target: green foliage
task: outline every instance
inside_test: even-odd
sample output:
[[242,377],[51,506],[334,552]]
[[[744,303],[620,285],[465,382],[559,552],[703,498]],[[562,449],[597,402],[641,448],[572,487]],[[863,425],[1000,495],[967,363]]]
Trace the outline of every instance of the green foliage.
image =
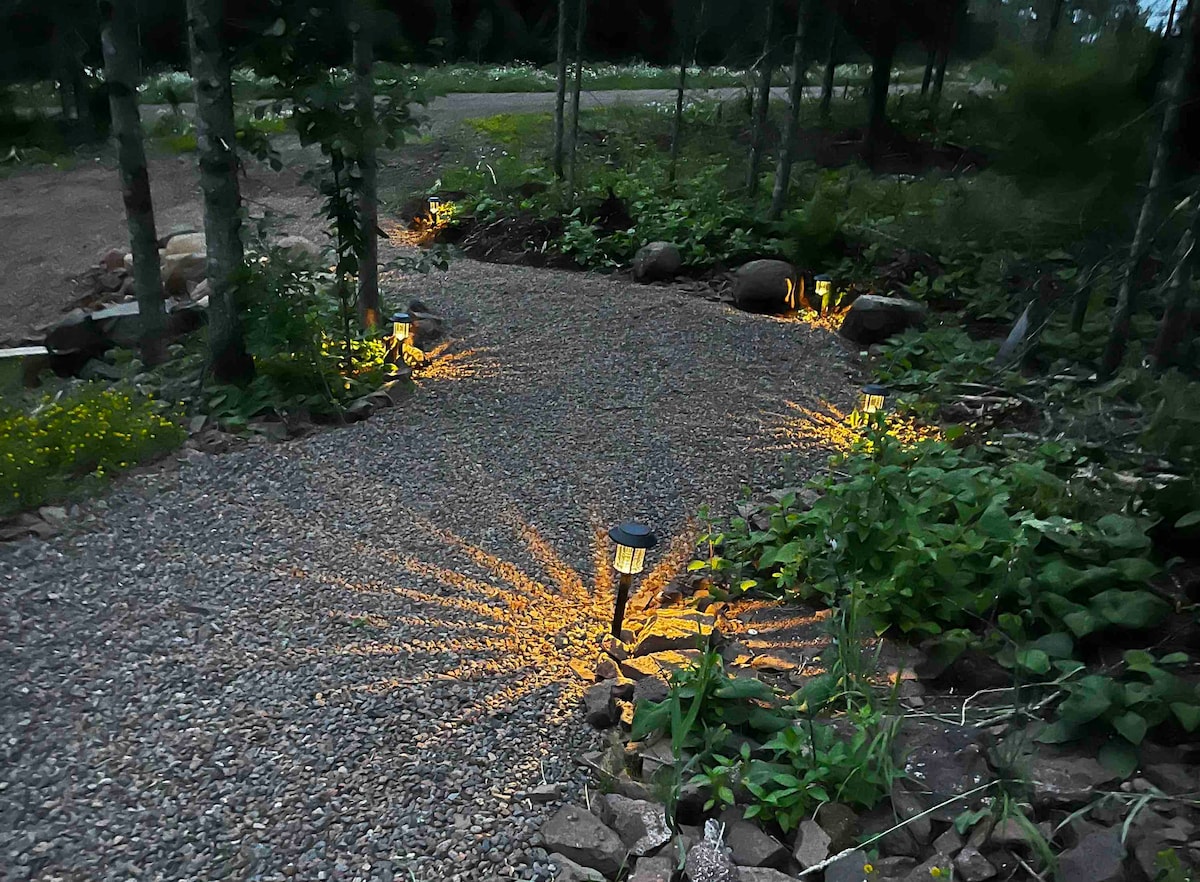
[[888,341],[875,369],[878,380],[893,389],[922,393],[939,397],[958,384],[983,382],[991,377],[995,371],[992,364],[997,348],[993,343],[973,341],[962,329],[951,326],[938,326],[926,330],[910,329]]
[[1186,653],[1178,652],[1157,658],[1144,650],[1129,650],[1124,655],[1124,662],[1116,676],[1089,674],[1065,683],[1060,687],[1066,696],[1057,709],[1059,719],[1039,733],[1038,740],[1048,744],[1070,741],[1094,734],[1109,736],[1099,753],[1101,760],[1126,776],[1136,768],[1137,748],[1149,732],[1169,724],[1190,734],[1200,728],[1200,688],[1166,669],[1188,663]]
[[6,515],[70,495],[81,486],[96,484],[106,477],[151,458],[180,444],[186,435],[179,423],[179,414],[161,402],[124,388],[107,388],[97,384],[83,384],[43,398],[27,409],[0,405],[0,515]]

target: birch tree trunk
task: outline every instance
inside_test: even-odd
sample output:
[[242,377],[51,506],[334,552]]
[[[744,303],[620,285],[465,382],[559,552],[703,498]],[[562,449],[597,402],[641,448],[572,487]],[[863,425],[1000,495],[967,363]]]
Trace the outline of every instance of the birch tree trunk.
[[234,114],[229,63],[224,53],[220,33],[224,10],[224,0],[187,0],[190,53],[196,101],[198,161],[204,206],[207,258],[206,273],[210,291],[208,334],[210,366],[216,379],[222,382],[242,382],[254,374],[254,365],[244,346],[237,287],[244,268]]
[[797,25],[794,39],[788,114],[783,134],[783,141],[777,163],[773,187],[771,204],[768,213],[768,219],[774,221],[780,218],[786,203],[798,132],[798,120],[806,73],[805,38],[808,18],[812,0],[800,0],[797,12]]
[[1194,1],[1189,1],[1180,18],[1181,32],[1178,57],[1166,90],[1166,104],[1151,172],[1130,248],[1130,255],[1123,274],[1107,342],[1102,356],[1099,372],[1101,378],[1112,377],[1124,358],[1131,332],[1132,319],[1137,307],[1137,277],[1139,269],[1150,250],[1157,204],[1169,173],[1168,164],[1193,53]]
[[361,151],[358,160],[361,179],[358,207],[359,244],[358,253],[358,314],[364,328],[372,329],[378,326],[380,318],[378,251],[377,134],[375,113],[373,68],[373,31],[367,0],[350,0],[348,11],[353,43],[352,53],[355,76],[355,100],[362,141]]
[[829,118],[834,87],[836,67],[836,57],[838,46],[839,26],[835,15],[834,18],[828,46],[819,105],[820,116],[824,119]]
[[164,352],[164,334],[166,317],[155,221],[137,100],[136,55],[132,29],[131,0],[110,0],[101,3],[102,23],[101,41],[111,110],[113,135],[116,141],[122,193],[134,262],[134,289],[139,311],[140,348],[142,360],[149,365],[161,363]]
[[557,89],[554,118],[553,170],[557,179],[562,180],[564,176],[563,158],[564,154],[564,116],[567,81],[567,36],[568,4],[567,0],[558,0],[557,47]]
[[586,12],[587,0],[577,0],[577,11],[575,41],[575,62],[571,104],[571,120],[568,185],[569,198],[573,204],[575,196],[577,180],[577,147],[578,143],[584,37],[586,22]]
[[765,143],[765,133],[768,119],[771,83],[774,68],[772,46],[775,0],[766,0],[766,18],[764,30],[762,53],[759,64],[759,77],[757,101],[754,108],[751,138],[751,148],[746,183],[746,188],[752,197],[757,193],[758,183]]

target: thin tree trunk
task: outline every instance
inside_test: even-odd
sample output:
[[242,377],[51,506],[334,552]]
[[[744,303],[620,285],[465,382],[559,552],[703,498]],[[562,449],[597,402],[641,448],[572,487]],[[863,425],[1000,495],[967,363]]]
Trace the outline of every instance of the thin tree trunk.
[[774,221],[780,218],[787,200],[790,177],[798,135],[798,123],[807,65],[805,54],[805,34],[812,0],[801,0],[797,12],[797,25],[794,39],[788,113],[783,134],[783,140],[777,162],[768,219]]
[[137,99],[136,64],[131,30],[132,18],[129,0],[111,0],[101,5],[103,20],[101,40],[111,110],[113,134],[117,145],[122,193],[134,262],[133,271],[135,296],[138,304],[141,359],[148,365],[158,364],[163,358],[166,315],[153,207]]
[[680,23],[679,72],[677,82],[675,108],[672,125],[669,161],[669,181],[674,182],[676,178],[678,157],[680,152],[682,131],[682,115],[688,58],[688,42],[692,0],[681,0],[677,8],[680,12]]
[[1192,276],[1196,261],[1197,239],[1200,235],[1200,192],[1192,197],[1198,201],[1192,212],[1189,228],[1184,232],[1176,251],[1175,265],[1169,282],[1167,304],[1160,322],[1158,334],[1152,350],[1152,363],[1155,371],[1160,372],[1172,363],[1179,346],[1183,339],[1185,328],[1185,315],[1192,289]]
[[568,188],[569,199],[574,202],[577,178],[577,157],[579,126],[583,57],[583,47],[586,22],[586,12],[587,0],[577,0],[577,12],[575,42],[575,62],[571,104],[571,121]]
[[1172,0],[1166,25],[1164,32],[1164,37],[1170,37],[1172,34],[1177,6],[1177,0]]
[[237,286],[244,268],[244,255],[241,237],[240,196],[230,69],[219,34],[224,12],[224,0],[187,0],[192,75],[195,91],[199,173],[204,206],[207,259],[206,273],[210,291],[208,336],[210,363],[215,378],[222,382],[242,382],[254,374],[254,365],[244,346]]
[[1181,16],[1180,52],[1166,91],[1166,104],[1148,186],[1143,200],[1130,249],[1130,256],[1122,277],[1109,335],[1098,372],[1103,379],[1112,376],[1121,364],[1127,348],[1132,326],[1132,319],[1137,307],[1137,274],[1151,247],[1152,231],[1158,198],[1169,173],[1168,164],[1193,53],[1194,35],[1192,31],[1194,1],[1189,0]]
[[[74,45],[73,44],[70,56],[70,72],[75,105],[76,116],[80,129],[87,138],[95,134],[86,82],[81,61]],[[136,83],[136,72],[134,74]]]
[[1043,53],[1049,55],[1053,50],[1055,41],[1060,24],[1063,10],[1065,4],[1065,0],[1053,0],[1053,5],[1049,20],[1049,24],[1043,47]]
[[834,90],[839,31],[839,26],[835,16],[834,18],[827,53],[819,105],[821,119],[827,119],[830,114],[831,104]]
[[766,0],[766,16],[763,39],[762,53],[759,64],[759,78],[757,102],[754,106],[751,140],[751,148],[746,183],[746,189],[752,196],[756,194],[764,149],[766,128],[769,117],[769,107],[771,83],[774,68],[772,46],[775,0]]
[[564,154],[564,116],[567,82],[567,50],[568,0],[558,0],[557,46],[557,88],[554,119],[553,170],[557,179],[562,180],[564,176],[563,158]]
[[949,49],[948,44],[944,44],[938,51],[938,56],[933,84],[931,103],[936,107],[940,102],[943,90],[948,61]]
[[921,85],[921,93],[922,97],[927,95],[932,81],[936,60],[939,53],[934,49],[930,49],[927,54],[927,58]]
[[372,329],[378,326],[380,318],[378,251],[378,215],[376,133],[373,69],[373,31],[366,0],[350,0],[349,12],[352,31],[356,110],[362,132],[363,144],[359,159],[361,186],[358,203],[359,246],[358,261],[358,314],[363,327]]
[[880,143],[887,125],[886,109],[890,84],[890,75],[895,49],[894,39],[886,39],[878,49],[872,60],[872,71],[870,84],[869,115],[864,154],[868,166],[873,168],[876,161]]

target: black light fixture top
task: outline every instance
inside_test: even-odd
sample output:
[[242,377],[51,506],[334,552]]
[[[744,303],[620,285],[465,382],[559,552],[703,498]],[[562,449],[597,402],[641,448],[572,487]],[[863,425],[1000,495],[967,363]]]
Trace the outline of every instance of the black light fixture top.
[[410,314],[406,312],[398,312],[392,315],[391,321],[394,323],[411,323],[412,319]]
[[872,383],[862,387],[862,393],[866,395],[886,397],[888,394],[888,389],[886,386]]
[[609,536],[616,544],[631,548],[650,549],[657,545],[657,536],[646,526],[633,522],[626,522],[609,530]]
[[813,277],[814,282],[832,282],[832,277],[827,274],[818,274]]

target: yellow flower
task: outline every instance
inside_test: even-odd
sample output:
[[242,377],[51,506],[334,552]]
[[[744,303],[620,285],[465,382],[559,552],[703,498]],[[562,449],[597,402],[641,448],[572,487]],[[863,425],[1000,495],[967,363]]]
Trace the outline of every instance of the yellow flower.
[[875,870],[874,866],[870,863],[866,863],[863,868],[863,872],[868,875],[873,874]]
[[944,875],[944,871],[939,867],[935,866],[930,869],[930,875],[935,878],[939,878]]

